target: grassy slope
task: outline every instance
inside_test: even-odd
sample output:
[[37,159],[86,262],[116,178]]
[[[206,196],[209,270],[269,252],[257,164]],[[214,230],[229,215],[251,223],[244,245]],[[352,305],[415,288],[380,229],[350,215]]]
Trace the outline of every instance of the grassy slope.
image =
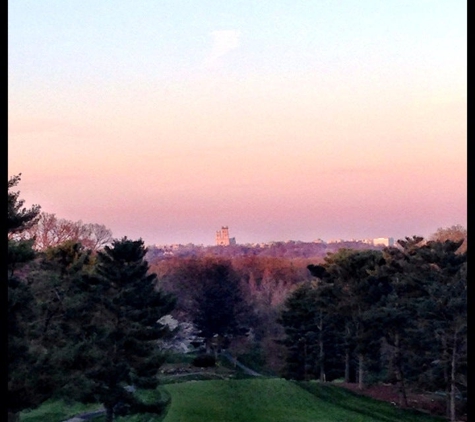
[[20,418],[21,422],[42,422],[47,421],[52,422],[61,421],[80,413],[97,410],[101,405],[95,404],[87,405],[79,403],[66,404],[66,402],[59,400],[49,400],[36,409],[28,411],[21,412]]
[[[38,408],[30,411],[21,412],[21,422],[61,422],[74,416],[86,412],[94,412],[103,407],[99,404],[94,404],[86,405],[78,403],[68,404],[61,400],[51,400],[46,402]],[[170,395],[161,389],[154,390],[138,390],[137,395],[144,403],[154,403],[165,400]],[[116,417],[117,422],[161,422],[164,417],[151,414],[140,415],[133,415],[125,417]],[[105,421],[105,416],[98,415],[88,420],[96,422],[101,422]]]
[[333,386],[323,386],[313,383],[302,384],[304,388],[295,383],[280,379],[248,379],[246,380],[211,381],[200,381],[169,385],[165,386],[172,397],[172,404],[164,422],[329,422],[425,422],[441,420],[423,415],[403,411],[388,404],[357,396],[352,393]]
[[[436,422],[440,419],[399,409],[389,404],[358,395],[349,391],[333,385],[322,385],[315,382],[297,383],[275,378],[273,379],[241,379],[201,381],[192,381],[162,386],[172,397],[171,405],[164,419],[155,415],[137,415],[118,418],[118,422],[201,422]],[[34,422],[39,421],[60,422],[75,414],[88,410],[97,409],[98,405],[93,406],[75,405],[69,406],[60,401],[51,401],[32,411],[22,413],[21,422]],[[158,390],[139,394],[142,400],[147,401],[159,400],[164,397]],[[100,417],[93,421],[102,422],[106,418]]]

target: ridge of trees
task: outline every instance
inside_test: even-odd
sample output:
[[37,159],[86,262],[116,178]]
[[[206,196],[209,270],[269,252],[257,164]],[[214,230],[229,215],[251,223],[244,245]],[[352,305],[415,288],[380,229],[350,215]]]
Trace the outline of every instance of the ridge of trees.
[[334,253],[343,248],[358,250],[365,250],[369,249],[382,250],[384,246],[378,245],[372,245],[358,241],[347,241],[331,243],[303,242],[304,241],[283,241],[279,242],[275,242],[265,245],[257,245],[253,246],[247,245],[209,246],[204,246],[191,244],[162,247],[152,245],[148,247],[147,259],[152,263],[164,259],[172,257],[188,258],[193,257],[218,256],[226,258],[249,257],[256,256],[274,258],[299,259],[307,259],[322,261],[325,256],[329,253]]

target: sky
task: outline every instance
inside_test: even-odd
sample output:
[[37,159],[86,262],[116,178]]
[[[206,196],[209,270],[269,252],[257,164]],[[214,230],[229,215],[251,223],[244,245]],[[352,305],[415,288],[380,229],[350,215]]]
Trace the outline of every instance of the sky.
[[118,238],[143,239],[146,244],[214,244],[216,231],[226,225],[238,244],[273,241],[330,239],[402,238],[415,235],[431,236],[438,228],[467,223],[467,4],[460,0],[316,0],[200,0],[67,0],[8,0],[8,174],[22,174],[18,189],[26,205],[39,204],[44,212],[69,220],[103,224]]

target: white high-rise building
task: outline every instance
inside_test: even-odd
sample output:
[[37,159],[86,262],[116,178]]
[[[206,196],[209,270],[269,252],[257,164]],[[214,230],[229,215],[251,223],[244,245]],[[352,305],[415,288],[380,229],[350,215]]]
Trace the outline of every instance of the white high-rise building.
[[222,226],[221,230],[216,231],[216,238],[215,236],[216,241],[216,245],[220,245],[225,246],[232,245],[236,244],[235,238],[230,238],[229,235],[229,230],[227,226]]
[[390,237],[388,238],[377,238],[373,239],[373,245],[378,246],[378,245],[387,246],[394,246],[394,239]]

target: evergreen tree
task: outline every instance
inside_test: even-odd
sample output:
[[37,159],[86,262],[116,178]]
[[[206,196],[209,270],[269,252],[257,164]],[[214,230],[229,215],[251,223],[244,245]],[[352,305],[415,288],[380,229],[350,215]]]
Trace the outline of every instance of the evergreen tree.
[[407,384],[433,391],[446,389],[448,398],[447,405],[447,416],[454,412],[456,388],[463,390],[466,383],[466,275],[465,271],[466,253],[461,253],[459,248],[463,240],[439,242],[434,241],[424,242],[418,236],[398,241],[398,247],[385,248],[386,264],[380,268],[380,273],[390,279],[392,290],[387,299],[378,309],[383,329],[384,340],[388,347],[387,361],[389,373],[393,371],[401,393],[401,402],[407,405],[406,390]]
[[125,386],[130,385],[140,388],[153,389],[158,385],[157,371],[165,359],[156,342],[166,334],[166,329],[158,323],[158,319],[167,314],[173,309],[175,299],[156,289],[156,274],[150,273],[148,264],[144,258],[146,251],[142,240],[132,241],[125,237],[120,240],[114,240],[111,246],[106,246],[97,256],[98,285],[95,293],[97,298],[97,309],[92,320],[98,329],[90,340],[95,359],[92,366],[85,375],[91,386],[91,392],[106,407],[107,421],[112,421],[115,413],[139,413],[143,412],[160,413],[164,411],[165,402],[148,405],[139,402]]
[[285,376],[290,379],[305,380],[315,378],[315,364],[314,357],[317,353],[318,325],[318,313],[316,305],[316,283],[312,282],[306,282],[299,286],[287,299],[284,304],[284,308],[278,321],[284,327],[285,337],[282,343],[287,347],[286,359]]
[[33,261],[35,254],[32,248],[32,241],[24,241],[16,240],[14,235],[34,224],[40,211],[40,206],[34,206],[28,210],[24,206],[24,200],[18,198],[20,193],[10,191],[20,182],[20,175],[11,177],[8,181],[8,213],[7,218],[8,240],[8,291],[7,312],[8,350],[7,354],[8,368],[8,386],[7,397],[9,421],[18,421],[20,410],[35,407],[48,398],[51,393],[51,384],[43,381],[41,376],[45,368],[46,354],[34,342],[38,334],[34,329],[34,322],[36,318],[35,299],[24,276],[24,268]]
[[[375,312],[381,324],[382,330],[382,339],[384,344],[387,382],[395,382],[399,388],[399,400],[402,406],[408,406],[407,395],[407,384],[421,368],[421,361],[414,365],[412,364],[423,355],[422,343],[425,339],[421,334],[426,332],[418,330],[417,326],[418,322],[417,303],[426,295],[422,273],[425,264],[418,253],[423,242],[423,237],[414,236],[411,238],[407,237],[403,240],[398,240],[397,246],[385,248],[384,252],[385,264],[380,267],[377,272],[379,277],[390,280],[391,291]],[[414,342],[418,342],[419,350],[417,355],[413,354]]]
[[383,252],[344,250],[327,256],[323,265],[309,265],[308,270],[321,281],[311,284],[303,284],[288,297],[280,321],[284,327],[286,335],[284,343],[287,347],[287,375],[295,378],[306,379],[317,375],[315,363],[321,363],[318,345],[323,346],[324,357],[329,349],[325,341],[330,336],[324,329],[331,329],[335,344],[344,343],[331,351],[337,354],[344,352],[346,365],[345,380],[349,381],[351,353],[356,353],[360,383],[369,376],[374,380],[396,383],[400,391],[400,403],[407,406],[407,388],[418,388],[431,391],[446,390],[448,416],[453,422],[466,404],[467,372],[467,254],[459,249],[464,239],[426,242],[419,236],[397,241],[397,246],[385,248]]
[[27,275],[31,282],[31,288],[36,300],[38,317],[36,325],[42,347],[48,351],[49,359],[54,369],[49,372],[54,379],[57,387],[54,395],[80,401],[96,401],[90,393],[86,381],[85,374],[89,368],[86,363],[94,361],[94,345],[91,340],[97,333],[97,328],[92,319],[94,314],[97,309],[96,292],[97,281],[93,275],[94,263],[90,250],[86,250],[81,244],[73,241],[66,241],[39,254],[38,266]]
[[287,350],[286,359],[285,376],[289,378],[306,380],[318,378],[322,381],[330,380],[340,375],[342,368],[339,357],[341,344],[339,340],[339,319],[334,308],[336,301],[333,285],[321,280],[303,283],[291,293],[285,302],[278,321],[284,327],[285,337],[281,342],[285,345]]
[[[447,415],[453,422],[456,418],[456,395],[466,394],[467,300],[466,252],[460,252],[461,241],[434,241],[428,242],[420,248],[419,253],[425,265],[419,268],[419,272],[424,279],[425,294],[418,303],[419,325],[422,330],[432,334],[432,342],[428,343],[426,355],[431,359],[426,363],[424,371],[419,371],[418,381],[424,375],[443,374],[438,383],[437,377],[426,376],[426,380],[432,383],[433,387],[438,384],[447,391]],[[438,340],[433,342],[434,337]]]
[[352,354],[356,354],[357,362],[359,387],[364,388],[366,368],[370,363],[369,358],[374,354],[374,350],[378,348],[379,337],[371,321],[371,314],[379,299],[378,284],[374,277],[374,272],[384,261],[380,251],[372,250],[359,251],[343,249],[336,253],[328,255],[325,259],[324,266],[327,274],[326,278],[333,283],[335,293],[338,302],[337,313],[343,320],[344,328],[343,340],[345,352],[345,380],[349,382]]
[[222,260],[206,260],[193,267],[192,279],[194,291],[193,300],[194,304],[193,321],[197,328],[205,339],[208,353],[213,349],[215,353],[233,337],[245,334],[247,330],[246,320],[250,312],[246,304],[240,284],[240,279],[228,261]]
[[41,208],[39,205],[34,205],[28,209],[24,207],[24,200],[19,198],[20,192],[12,192],[10,189],[18,185],[21,179],[21,173],[8,179],[8,199],[7,203],[8,207],[7,223],[8,235],[9,240],[15,233],[21,232],[36,224],[37,220],[38,220]]

